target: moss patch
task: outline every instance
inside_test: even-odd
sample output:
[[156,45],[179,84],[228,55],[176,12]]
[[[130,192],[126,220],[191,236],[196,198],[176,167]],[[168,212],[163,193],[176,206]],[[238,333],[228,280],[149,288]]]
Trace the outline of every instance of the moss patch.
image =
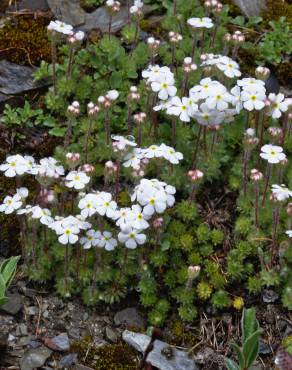
[[0,45],[1,55],[6,59],[12,62],[23,65],[39,65],[41,60],[50,61],[51,55],[50,43],[47,34],[47,27],[49,20],[44,18],[40,18],[34,19],[28,16],[20,16],[7,23],[0,31]]
[[134,350],[129,346],[125,344],[119,344],[107,345],[100,347],[93,345],[91,337],[86,337],[81,340],[74,342],[71,347],[72,351],[78,354],[79,361],[83,362],[86,365],[91,367],[96,370],[137,370],[138,361],[137,356]]

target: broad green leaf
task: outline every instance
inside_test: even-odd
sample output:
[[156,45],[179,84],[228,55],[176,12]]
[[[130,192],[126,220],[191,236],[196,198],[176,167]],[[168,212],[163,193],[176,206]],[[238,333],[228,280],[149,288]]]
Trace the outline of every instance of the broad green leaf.
[[240,370],[239,366],[232,360],[230,359],[225,359],[225,364],[228,370]]
[[239,362],[239,364],[240,368],[244,368],[245,361],[244,356],[242,350],[236,343],[232,343],[231,346],[234,350],[238,358]]
[[58,137],[62,137],[64,136],[66,132],[66,128],[55,127],[53,128],[49,131],[49,133],[50,135]]
[[249,338],[258,328],[258,324],[256,318],[256,313],[255,308],[251,308],[247,309],[244,309],[243,312],[241,324],[242,336],[242,343],[244,343],[248,337]]
[[245,364],[248,369],[252,364],[253,364],[257,357],[259,349],[259,339],[262,333],[262,329],[260,329],[255,332],[248,338],[246,340],[243,345],[243,353],[245,360]]
[[16,268],[18,262],[20,257],[18,256],[16,256],[4,261],[0,268],[0,272],[4,281],[4,284],[8,287],[10,283],[13,278]]

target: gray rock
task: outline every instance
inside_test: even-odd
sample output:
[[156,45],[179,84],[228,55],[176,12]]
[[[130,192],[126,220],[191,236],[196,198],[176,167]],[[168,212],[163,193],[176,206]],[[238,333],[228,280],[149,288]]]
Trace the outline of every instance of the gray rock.
[[114,317],[114,321],[116,325],[118,325],[125,324],[130,326],[141,327],[141,328],[145,326],[145,320],[143,320],[137,310],[138,309],[131,307],[133,308],[127,308],[123,310],[116,313]]
[[263,301],[266,303],[274,303],[277,299],[278,301],[279,295],[277,293],[272,290],[269,290],[267,289],[263,291]]
[[68,333],[61,333],[61,334],[53,338],[52,338],[51,342],[52,342],[55,347],[56,345],[56,350],[63,351],[67,351],[70,349],[70,345],[69,338],[67,334]]
[[142,353],[144,353],[148,346],[151,340],[151,339],[148,335],[136,333],[131,331],[126,330],[122,333],[122,337],[125,342],[136,349],[138,351]]
[[[48,5],[46,0],[21,0],[20,2],[16,4],[17,8],[17,10],[21,10],[42,11],[48,11],[49,9]],[[13,3],[14,4],[9,7],[8,7],[7,11],[15,11],[15,4]]]
[[113,343],[117,343],[119,340],[119,333],[114,329],[110,327],[106,327],[105,333],[106,335],[106,339]]
[[[146,361],[155,367],[161,370],[198,370],[198,368],[194,361],[190,358],[186,352],[179,350],[174,347],[170,347],[167,343],[159,340],[155,340],[153,344],[153,349],[148,355]],[[144,353],[150,342],[151,338],[146,335],[132,332],[125,330],[122,335],[125,342],[132,346],[137,350],[142,353]]]
[[21,370],[32,370],[39,367],[43,366],[48,358],[49,358],[52,352],[51,350],[43,346],[35,349],[31,349],[26,352],[25,353],[20,361],[20,366]]
[[59,362],[59,366],[62,368],[71,366],[77,363],[77,357],[78,357],[76,353],[71,353],[61,358],[61,360]]
[[93,370],[92,368],[85,366],[81,364],[77,364],[71,369],[74,370]]
[[7,61],[3,59],[0,63],[0,94],[11,95],[15,94],[19,94],[37,89],[45,85],[39,82],[34,82],[33,74],[34,70],[33,68],[25,66],[21,66]]
[[69,337],[75,340],[77,340],[81,338],[81,333],[79,328],[72,327],[74,328],[70,328],[68,331],[68,333]]
[[26,336],[28,333],[27,325],[26,325],[23,323],[19,324],[16,328],[16,336]]
[[[90,13],[86,13],[80,6],[80,0],[47,0],[49,6],[51,10],[57,18],[62,20],[65,22],[70,24],[75,27],[78,27],[84,31],[88,31],[94,28],[99,28],[103,33],[108,31],[109,18],[109,14],[105,6],[97,8],[94,12]],[[120,11],[112,17],[112,32],[116,32],[126,25],[128,20],[127,10],[127,6],[122,6]],[[148,13],[153,10],[151,6],[145,6],[143,10],[145,15]]]
[[[9,301],[5,304],[0,307],[1,310],[7,313],[12,315],[16,315],[21,309],[23,304],[22,299],[22,297],[18,294],[7,294]],[[1,85],[1,67],[0,68],[0,87]],[[1,65],[1,61],[0,64]]]
[[247,17],[258,16],[260,15],[265,8],[266,6],[266,1],[264,0],[233,0],[234,2],[242,11]]
[[271,346],[262,341],[260,341],[259,346],[259,354],[264,355],[269,355],[272,351],[271,347],[269,347]]

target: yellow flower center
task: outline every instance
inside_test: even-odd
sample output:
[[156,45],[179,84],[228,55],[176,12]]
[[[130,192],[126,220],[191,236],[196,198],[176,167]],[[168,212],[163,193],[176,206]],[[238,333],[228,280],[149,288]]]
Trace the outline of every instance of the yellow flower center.
[[70,235],[71,234],[71,230],[67,229],[65,232],[66,235]]

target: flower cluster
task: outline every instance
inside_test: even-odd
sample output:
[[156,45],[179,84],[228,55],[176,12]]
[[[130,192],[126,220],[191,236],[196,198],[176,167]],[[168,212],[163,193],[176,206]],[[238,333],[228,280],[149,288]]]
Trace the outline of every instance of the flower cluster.
[[151,86],[152,91],[158,94],[159,99],[166,101],[170,97],[175,96],[177,92],[177,88],[174,86],[175,82],[174,75],[171,71],[167,66],[160,67],[158,64],[154,66],[150,65],[147,70],[142,71],[142,77],[146,79],[146,83]]

